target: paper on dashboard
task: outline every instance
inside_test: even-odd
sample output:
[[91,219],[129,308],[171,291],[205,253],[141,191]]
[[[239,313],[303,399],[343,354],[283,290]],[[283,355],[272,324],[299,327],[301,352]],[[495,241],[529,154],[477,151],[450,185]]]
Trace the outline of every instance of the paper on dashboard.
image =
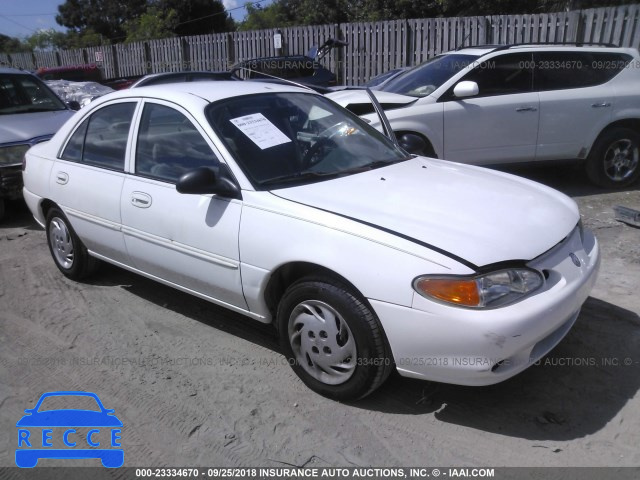
[[292,141],[270,121],[260,113],[256,113],[232,119],[229,120],[260,148],[263,150],[274,146],[286,143]]

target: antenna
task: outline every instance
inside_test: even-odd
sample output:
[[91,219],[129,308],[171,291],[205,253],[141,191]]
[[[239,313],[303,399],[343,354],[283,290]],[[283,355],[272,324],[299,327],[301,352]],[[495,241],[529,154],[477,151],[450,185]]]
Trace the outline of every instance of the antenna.
[[462,47],[463,49],[464,44],[471,35],[472,32],[469,32],[465,37],[460,44],[456,46],[455,51],[459,51]]

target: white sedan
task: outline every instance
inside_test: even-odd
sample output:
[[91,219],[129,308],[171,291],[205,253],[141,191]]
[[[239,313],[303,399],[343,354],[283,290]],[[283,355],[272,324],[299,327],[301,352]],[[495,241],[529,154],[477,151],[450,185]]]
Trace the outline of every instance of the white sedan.
[[363,397],[381,385],[394,367],[403,376],[466,385],[486,385],[502,381],[520,372],[551,350],[570,330],[595,281],[599,263],[598,243],[592,233],[582,228],[576,203],[561,193],[525,179],[472,166],[408,155],[382,134],[325,97],[297,87],[251,82],[196,82],[126,90],[103,96],[80,111],[48,142],[31,148],[24,159],[24,196],[37,221],[46,229],[49,249],[60,272],[75,280],[91,273],[104,260],[277,327],[284,353],[300,379],[318,393],[341,400]]

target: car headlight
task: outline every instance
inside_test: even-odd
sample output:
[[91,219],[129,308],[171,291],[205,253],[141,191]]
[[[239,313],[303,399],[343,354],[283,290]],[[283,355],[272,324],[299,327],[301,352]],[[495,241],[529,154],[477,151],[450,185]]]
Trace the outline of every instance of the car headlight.
[[427,298],[459,306],[475,308],[492,308],[504,306],[522,299],[541,287],[543,283],[543,278],[541,274],[534,270],[523,268],[501,270],[489,273],[472,276],[459,276],[427,275],[416,278],[413,283],[413,287],[418,293]]
[[30,145],[26,144],[18,145],[4,147],[0,147],[0,165],[20,165],[22,161],[25,154],[30,147]]

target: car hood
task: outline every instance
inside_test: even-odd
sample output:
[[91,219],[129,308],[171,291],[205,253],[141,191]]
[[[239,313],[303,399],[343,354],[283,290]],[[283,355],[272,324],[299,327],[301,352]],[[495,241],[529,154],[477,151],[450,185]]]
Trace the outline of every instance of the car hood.
[[58,129],[76,112],[69,110],[61,110],[59,111],[12,114],[0,116],[0,144],[5,143],[25,141],[38,137],[55,134]]
[[114,415],[109,415],[102,412],[83,410],[49,410],[51,411],[38,412],[23,416],[17,423],[16,426],[21,427],[113,427],[122,426],[122,422]]
[[[347,105],[354,104],[371,103],[368,93],[363,89],[344,89],[326,94],[326,96],[343,107],[347,108]],[[389,105],[407,105],[414,102],[419,99],[415,97],[377,90],[372,90],[373,93],[382,106]]]
[[570,198],[548,187],[508,174],[466,165],[418,157],[411,160],[386,167],[329,181],[272,191],[280,197],[337,214],[394,233],[400,237],[431,247],[474,268],[505,261],[533,259],[551,248],[565,238],[577,224],[579,217],[577,206]]

